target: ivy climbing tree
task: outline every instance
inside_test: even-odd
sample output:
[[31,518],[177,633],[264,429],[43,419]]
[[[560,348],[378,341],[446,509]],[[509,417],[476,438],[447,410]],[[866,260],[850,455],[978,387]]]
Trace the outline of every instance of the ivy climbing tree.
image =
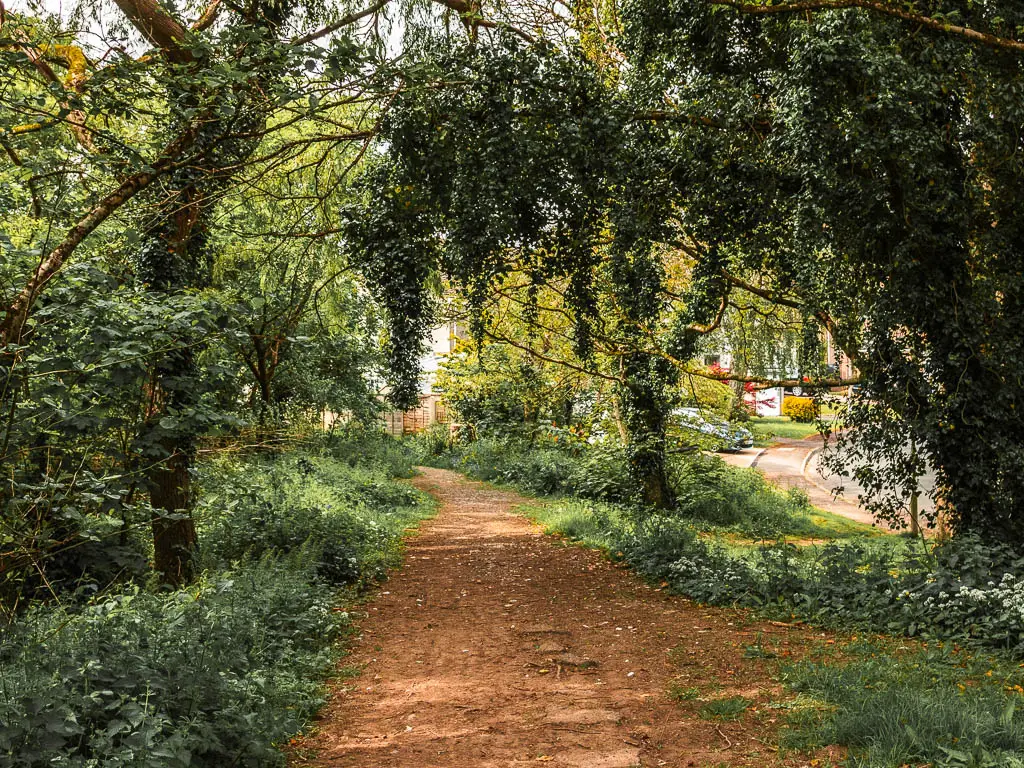
[[671,309],[659,247],[673,237],[667,130],[620,97],[586,55],[542,42],[531,44],[506,34],[486,45],[443,38],[423,45],[426,84],[402,92],[381,127],[386,149],[362,178],[363,200],[345,212],[351,248],[390,314],[395,400],[406,405],[417,391],[419,345],[430,320],[431,282],[441,277],[465,289],[475,337],[487,333],[485,306],[498,281],[516,270],[535,288],[559,284],[565,310],[572,315],[575,358],[588,366],[592,361],[597,333],[617,346],[619,397],[630,463],[648,505],[665,508],[673,504],[665,470],[665,426],[671,402],[670,391],[680,372],[670,356],[648,344],[670,314],[674,317],[672,350],[693,347],[699,330],[720,308],[720,302],[699,300],[703,294],[683,297],[681,312]]
[[[99,9],[96,35],[76,32],[72,13],[37,19],[0,6],[0,149],[0,196],[7,210],[0,225],[2,308],[0,312],[0,413],[4,414],[0,462],[11,471],[0,497],[19,502],[38,488],[44,501],[54,486],[84,492],[74,463],[106,467],[111,454],[96,458],[86,440],[122,427],[128,432],[117,455],[124,470],[104,492],[118,500],[89,502],[92,511],[133,502],[139,476],[151,502],[155,567],[166,581],[176,584],[189,580],[195,536],[191,518],[190,472],[197,440],[221,421],[212,402],[216,376],[204,369],[205,343],[234,324],[233,314],[216,311],[201,320],[181,306],[210,292],[212,267],[227,239],[218,235],[233,196],[266,183],[274,170],[292,161],[316,164],[318,182],[302,207],[278,205],[279,220],[265,233],[272,242],[320,240],[330,227],[316,205],[334,197],[357,159],[348,148],[364,146],[399,79],[376,24],[389,4],[255,2],[232,5],[215,0],[204,8],[173,9],[141,0],[117,0],[116,7]],[[70,344],[50,332],[75,333],[52,320],[64,311],[57,298],[83,300],[77,265],[87,263],[113,280],[118,302],[127,284],[165,325],[143,325],[160,344],[137,338],[138,349],[114,348],[146,368],[118,381],[123,403],[145,403],[141,422],[127,416],[127,406],[84,429],[76,412],[58,406],[65,395],[77,402],[83,389],[99,387],[109,361],[98,369],[64,353],[98,330],[84,325]],[[90,412],[107,398],[90,394],[79,405]],[[43,409],[37,397],[54,389],[60,394]],[[73,448],[59,436],[71,432],[84,441]],[[67,550],[67,540],[55,534],[53,548]],[[90,272],[88,280],[109,290],[109,284]],[[103,323],[101,315],[84,314],[90,323]],[[25,541],[50,540],[28,532]],[[72,385],[67,370],[82,372]],[[292,200],[286,188],[276,198]],[[66,454],[67,463],[47,459]]]
[[[926,3],[897,8],[887,3],[654,3],[631,0],[622,4],[622,50],[663,101],[721,129],[680,132],[689,149],[679,167],[680,204],[689,231],[699,243],[722,242],[742,256],[731,268],[773,276],[774,287],[799,298],[806,316],[821,320],[846,349],[862,373],[866,392],[850,412],[845,440],[854,442],[862,474],[883,463],[897,468],[887,481],[911,485],[926,456],[938,473],[938,493],[957,528],[1019,539],[1024,532],[1020,514],[1022,441],[1021,403],[1021,232],[1012,210],[1022,193],[1022,47],[1015,37],[1024,22],[1024,3]],[[876,509],[893,517],[899,510],[881,503]]]
[[[566,279],[566,305],[575,317],[579,359],[586,360],[593,337],[598,292],[617,298],[624,389],[635,470],[648,474],[650,504],[671,503],[656,490],[663,393],[678,371],[690,369],[700,336],[717,326],[736,293],[785,308],[801,318],[801,383],[813,387],[841,383],[821,365],[820,340],[825,332],[855,361],[864,389],[847,416],[857,472],[885,463],[895,468],[888,481],[910,487],[926,462],[938,472],[937,492],[957,529],[1020,539],[1022,433],[1020,232],[1014,210],[1022,192],[1022,3],[787,3],[624,0],[579,4],[553,33],[533,43],[511,34],[470,40],[437,37],[414,52],[424,64],[424,86],[402,94],[384,127],[385,147],[361,208],[350,215],[354,249],[379,276],[401,254],[378,289],[404,325],[391,339],[396,356],[410,361],[420,328],[411,324],[429,305],[424,288],[435,274],[464,285],[476,306],[494,279],[514,267],[544,280]],[[686,290],[668,291],[663,268],[668,254],[682,254],[691,262]],[[898,516],[898,494],[874,506],[882,515]]]

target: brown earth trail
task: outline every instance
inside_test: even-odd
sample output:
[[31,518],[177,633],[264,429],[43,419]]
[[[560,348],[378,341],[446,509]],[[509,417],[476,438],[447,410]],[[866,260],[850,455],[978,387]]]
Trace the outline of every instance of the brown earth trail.
[[[809,756],[780,757],[773,742],[783,715],[770,704],[786,698],[771,677],[775,665],[764,656],[790,656],[822,636],[804,628],[749,622],[741,612],[705,608],[653,588],[593,551],[562,545],[510,510],[527,500],[442,470],[426,469],[412,482],[440,500],[440,512],[408,542],[405,564],[367,605],[359,636],[344,664],[363,667],[360,676],[339,684],[312,731],[291,749],[292,765],[371,768],[453,766],[471,768],[540,765],[586,768],[626,768],[634,766],[808,766]],[[698,711],[710,701],[743,695],[753,703],[738,721],[703,720]],[[687,700],[677,704],[666,695],[670,684]]]

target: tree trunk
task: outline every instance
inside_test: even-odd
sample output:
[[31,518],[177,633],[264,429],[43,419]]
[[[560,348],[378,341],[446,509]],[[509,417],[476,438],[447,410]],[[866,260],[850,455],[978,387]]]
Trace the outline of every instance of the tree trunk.
[[674,501],[668,479],[666,463],[666,427],[667,405],[659,368],[663,363],[647,353],[635,353],[627,357],[625,368],[626,378],[621,390],[622,415],[627,434],[626,453],[632,476],[639,483],[643,505],[659,509],[672,508]]
[[644,505],[657,509],[668,509],[673,506],[674,500],[665,470],[663,461],[661,466],[656,469],[648,469],[643,481],[642,498]]
[[[153,513],[154,568],[165,584],[177,587],[189,582],[194,575],[193,554],[197,539],[191,512],[190,470],[193,460],[197,428],[188,414],[198,408],[203,378],[196,362],[195,354],[201,343],[194,332],[187,331],[175,340],[175,347],[166,351],[156,363],[153,379],[155,407],[148,417],[139,439],[144,453],[152,463],[146,476]],[[137,277],[155,295],[169,296],[189,288],[202,288],[209,284],[210,271],[206,243],[206,199],[195,184],[182,184],[171,197],[176,207],[158,209],[151,232],[138,257]]]
[[193,554],[197,540],[194,522],[190,516],[191,500],[189,469],[191,462],[187,453],[171,447],[171,453],[168,459],[154,467],[149,474],[150,498],[153,509],[152,528],[154,547],[154,568],[161,576],[163,582],[175,587],[188,583],[194,576]]

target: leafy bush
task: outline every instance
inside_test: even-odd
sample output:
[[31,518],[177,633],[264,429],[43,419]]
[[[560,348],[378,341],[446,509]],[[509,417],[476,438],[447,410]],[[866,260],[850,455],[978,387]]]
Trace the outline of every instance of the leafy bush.
[[150,766],[156,768],[284,765],[275,745],[297,731],[322,703],[320,679],[332,665],[332,644],[347,621],[300,555],[284,560],[268,557],[204,579],[188,589],[168,594],[152,594],[136,590],[98,599],[74,613],[48,608],[36,610],[7,630],[0,654],[0,765],[21,768],[52,766]]
[[222,567],[245,557],[259,557],[267,553],[286,554],[305,548],[320,578],[334,585],[353,584],[381,577],[395,554],[394,549],[403,525],[425,508],[416,490],[393,482],[377,467],[349,467],[347,460],[318,457],[307,452],[283,456],[256,457],[238,465],[207,465],[202,478],[204,497],[197,512],[204,554],[212,567]]
[[585,498],[624,502],[637,498],[637,490],[629,477],[624,453],[619,445],[611,444],[592,447],[580,442],[559,445],[548,439],[531,443],[483,438],[466,444],[455,444],[448,455],[424,458],[431,464],[453,468],[486,481],[499,481],[513,484],[528,493],[547,495],[575,495]]
[[797,616],[825,626],[853,628],[939,640],[951,640],[1024,658],[1024,588],[1018,575],[1024,571],[1024,558],[1008,547],[995,547],[979,540],[965,538],[925,551],[908,539],[894,538],[803,548],[784,543],[766,544],[738,553],[700,537],[700,529],[693,521],[666,514],[641,514],[633,507],[567,500],[543,505],[533,510],[534,517],[551,530],[620,556],[648,579],[667,582],[674,591],[708,604],[745,606],[787,619]]
[[786,396],[783,400],[781,409],[782,415],[791,418],[793,421],[801,423],[810,423],[819,417],[819,409],[817,404],[813,398],[805,397]]
[[412,478],[415,455],[408,447],[385,432],[379,424],[353,423],[337,426],[327,433],[317,433],[307,438],[303,447],[308,452],[342,461],[350,467],[358,466],[377,470],[387,478],[398,477]]
[[[455,445],[448,455],[426,457],[432,464],[454,468],[483,480],[507,482],[529,493],[543,495],[567,495],[628,505],[639,499],[639,490],[632,481],[621,446],[611,442],[597,445],[538,442],[534,444],[482,439],[463,445]],[[710,525],[726,527],[748,536],[772,539],[786,533],[812,536],[822,533],[810,518],[811,506],[801,491],[780,491],[769,483],[756,471],[731,468],[717,457],[696,453],[675,457],[670,464],[670,482],[677,499],[674,514]]]
[[304,450],[213,461],[202,466],[198,486],[202,497],[196,513],[205,574],[194,586],[174,592],[146,592],[139,583],[83,601],[68,600],[62,605],[36,605],[0,633],[0,766],[16,768],[51,766],[269,766],[285,764],[277,745],[300,729],[322,702],[321,682],[337,653],[334,642],[346,625],[346,614],[340,610],[336,585],[360,585],[381,575],[397,556],[402,531],[431,508],[412,487],[391,481],[391,474],[410,470],[410,457],[395,441],[351,431],[312,440]]
[[773,486],[757,471],[731,467],[716,457],[699,454],[691,454],[670,464],[671,485],[676,497],[676,512],[682,516],[716,525],[731,527],[743,533],[762,538],[775,538],[784,533],[794,532],[793,523],[796,518],[809,512],[810,506],[806,496],[797,491],[781,491]]
[[416,434],[413,439],[417,455],[425,457],[435,457],[440,456],[451,450],[456,445],[450,424],[435,422],[426,429]]

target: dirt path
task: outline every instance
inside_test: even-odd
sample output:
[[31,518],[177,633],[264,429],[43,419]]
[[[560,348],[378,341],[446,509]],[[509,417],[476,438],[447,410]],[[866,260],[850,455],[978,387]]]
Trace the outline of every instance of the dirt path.
[[[405,564],[366,607],[361,633],[344,664],[364,667],[361,675],[337,687],[315,728],[292,752],[292,765],[415,768],[444,765],[483,768],[547,764],[583,768],[623,768],[639,766],[808,766],[809,757],[779,758],[773,741],[783,714],[770,703],[784,697],[770,676],[775,664],[763,657],[795,654],[822,636],[805,629],[745,621],[740,612],[704,608],[651,587],[592,551],[562,545],[510,510],[526,500],[442,470],[425,469],[414,483],[440,499],[440,513],[409,541]],[[743,695],[753,704],[737,721],[707,720],[698,711],[710,701]],[[665,693],[671,685],[684,701],[676,703]]]

